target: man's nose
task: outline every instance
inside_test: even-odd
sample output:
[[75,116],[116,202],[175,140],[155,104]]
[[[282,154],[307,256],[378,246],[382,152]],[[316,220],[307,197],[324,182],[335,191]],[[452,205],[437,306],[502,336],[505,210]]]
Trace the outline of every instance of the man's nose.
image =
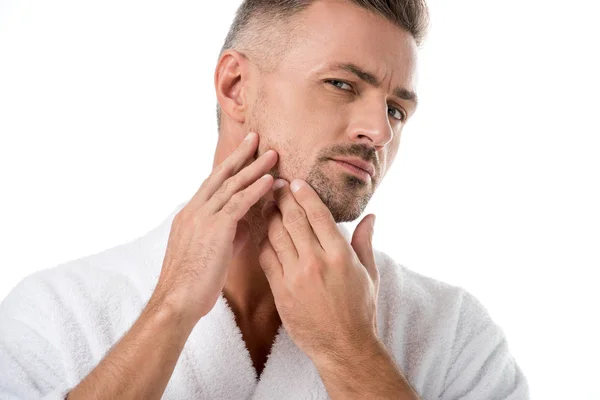
[[387,104],[373,104],[369,106],[364,106],[355,111],[353,119],[349,128],[348,132],[353,142],[369,144],[379,150],[389,143],[393,138],[394,132],[390,123]]

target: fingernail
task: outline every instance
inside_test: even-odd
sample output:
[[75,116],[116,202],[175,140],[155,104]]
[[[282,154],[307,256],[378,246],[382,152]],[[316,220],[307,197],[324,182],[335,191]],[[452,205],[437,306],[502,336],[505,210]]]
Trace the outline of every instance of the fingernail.
[[244,140],[249,140],[253,138],[255,134],[254,132],[250,132],[245,138]]
[[296,180],[295,180],[291,183],[290,187],[293,193],[300,189],[301,185],[300,181]]
[[374,215],[373,213],[372,223],[372,227],[374,227],[376,219],[375,213]]
[[273,184],[272,186],[273,190],[277,190],[281,188],[285,185],[285,180],[281,179],[276,179]]

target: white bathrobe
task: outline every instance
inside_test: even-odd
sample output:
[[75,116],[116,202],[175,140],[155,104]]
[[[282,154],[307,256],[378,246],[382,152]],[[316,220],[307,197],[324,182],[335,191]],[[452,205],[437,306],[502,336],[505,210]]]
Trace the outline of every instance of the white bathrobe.
[[[173,218],[187,202],[181,204],[157,227],[142,237],[99,253],[33,273],[21,281],[0,304],[0,399],[63,399],[66,393],[88,375],[110,349],[132,326],[152,294],[160,273]],[[526,378],[510,353],[504,333],[477,299],[465,290],[416,273],[396,263],[388,255],[376,250],[376,262],[380,272],[378,311],[379,336],[407,379],[423,400],[490,400],[501,399],[520,400],[529,398]],[[186,343],[163,395],[162,399],[286,399],[329,399],[327,391],[313,363],[289,338],[284,326],[280,327],[264,369],[259,380],[231,309],[222,294],[213,309],[196,324]],[[349,242],[351,233],[340,223],[339,228]]]

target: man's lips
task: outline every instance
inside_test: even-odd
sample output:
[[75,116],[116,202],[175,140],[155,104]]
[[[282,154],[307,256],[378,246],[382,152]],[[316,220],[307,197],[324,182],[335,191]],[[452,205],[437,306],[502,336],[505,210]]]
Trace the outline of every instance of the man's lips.
[[339,157],[337,158],[332,158],[332,160],[341,162],[349,164],[364,171],[364,172],[368,173],[371,178],[373,178],[375,171],[374,165],[361,159],[353,158],[343,158]]

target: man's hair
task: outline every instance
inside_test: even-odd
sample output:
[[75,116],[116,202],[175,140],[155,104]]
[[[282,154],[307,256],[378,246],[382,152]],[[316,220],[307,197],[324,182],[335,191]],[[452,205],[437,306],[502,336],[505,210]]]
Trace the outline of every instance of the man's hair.
[[[315,0],[244,0],[237,10],[236,15],[220,51],[219,57],[228,49],[234,49],[247,56],[251,56],[261,71],[273,71],[277,66],[277,61],[283,58],[285,49],[289,48],[294,36],[297,26],[290,23],[292,17],[310,6]],[[418,47],[420,47],[427,33],[429,26],[429,13],[425,0],[346,0],[374,13],[382,16],[397,26],[409,32],[413,37]],[[221,123],[221,108],[217,102],[217,121],[219,132]]]

